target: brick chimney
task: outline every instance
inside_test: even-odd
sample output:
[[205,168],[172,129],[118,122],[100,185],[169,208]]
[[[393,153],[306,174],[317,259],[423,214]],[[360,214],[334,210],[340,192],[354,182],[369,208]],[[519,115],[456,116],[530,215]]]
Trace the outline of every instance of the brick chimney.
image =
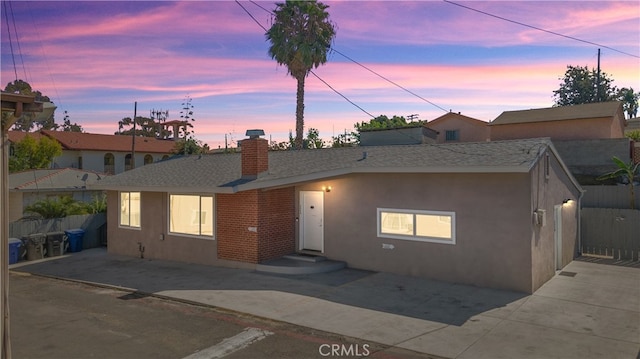
[[246,135],[250,137],[241,141],[241,153],[242,173],[242,177],[257,177],[257,175],[268,170],[268,141],[259,137],[264,135],[264,131],[260,129],[256,129],[254,130],[247,130]]

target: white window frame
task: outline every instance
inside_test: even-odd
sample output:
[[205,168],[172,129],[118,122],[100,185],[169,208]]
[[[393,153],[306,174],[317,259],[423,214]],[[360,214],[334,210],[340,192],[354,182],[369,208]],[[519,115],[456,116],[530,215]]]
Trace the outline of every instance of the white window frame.
[[[388,208],[377,208],[377,237],[382,238],[392,238],[396,239],[417,241],[447,244],[454,245],[456,244],[456,217],[455,212],[447,211],[415,210]],[[451,219],[451,239],[446,239],[435,237],[422,236],[416,235],[416,225],[417,227],[416,215],[425,215],[447,217]],[[405,214],[411,214],[413,217],[413,235],[383,233],[381,228],[382,222],[382,212]]]
[[[167,196],[167,232],[171,234],[171,235],[215,240],[216,226],[216,218],[215,214],[216,200],[214,194],[204,194],[182,193],[168,193]],[[212,234],[210,235],[196,234],[180,232],[171,231],[171,196],[187,196],[198,197],[199,201],[199,206],[198,210],[192,209],[189,215],[190,221],[194,221],[193,213],[202,213],[202,197],[210,197],[212,201],[211,212],[211,218]],[[202,227],[200,222],[199,233],[202,233]],[[195,221],[196,223],[199,221]]]
[[[118,201],[119,205],[118,216],[118,224],[120,228],[132,229],[139,230],[141,229],[142,217],[142,196],[141,192],[135,191],[122,191],[118,193]],[[139,225],[131,225],[131,199],[133,193],[138,193],[140,198],[139,203],[140,223]],[[122,219],[122,194],[127,193],[129,194],[129,202],[128,206],[129,210],[129,224],[123,224]]]

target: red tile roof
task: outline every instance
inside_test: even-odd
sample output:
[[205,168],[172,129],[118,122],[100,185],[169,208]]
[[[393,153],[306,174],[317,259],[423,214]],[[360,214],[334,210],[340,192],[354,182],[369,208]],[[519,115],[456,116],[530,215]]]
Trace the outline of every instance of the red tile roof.
[[[132,148],[132,137],[123,135],[113,135],[72,132],[42,130],[39,132],[31,134],[36,136],[42,134],[56,140],[62,145],[63,149],[70,150],[90,150],[101,151],[130,152]],[[175,146],[175,142],[170,140],[163,140],[147,137],[136,137],[135,142],[135,148],[136,152],[158,153],[170,153]],[[10,133],[10,139],[17,138],[21,139],[24,135]]]

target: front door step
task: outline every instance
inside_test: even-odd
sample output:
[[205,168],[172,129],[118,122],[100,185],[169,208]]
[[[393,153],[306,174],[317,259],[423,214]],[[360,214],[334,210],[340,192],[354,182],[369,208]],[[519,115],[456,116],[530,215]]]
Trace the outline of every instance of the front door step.
[[323,256],[310,254],[300,253],[295,253],[297,254],[292,254],[283,256],[283,258],[294,260],[309,262],[318,262],[325,261],[327,258]]

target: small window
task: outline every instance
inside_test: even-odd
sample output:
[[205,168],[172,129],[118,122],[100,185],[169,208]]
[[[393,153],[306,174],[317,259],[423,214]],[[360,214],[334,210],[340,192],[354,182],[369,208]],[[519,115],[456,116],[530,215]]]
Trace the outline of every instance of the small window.
[[127,154],[125,157],[125,171],[128,171],[134,168],[134,159],[131,154]]
[[213,217],[213,196],[189,195],[170,195],[170,202],[169,215],[170,219],[169,230],[172,233],[189,234],[187,235],[213,237],[214,222]]
[[149,154],[146,154],[144,157],[144,165],[147,165],[153,163],[153,156]]
[[78,159],[78,169],[83,169],[83,160],[82,156],[79,156]]
[[104,155],[104,173],[109,174],[115,174],[115,158],[113,154],[109,153],[108,153]]
[[446,130],[445,135],[445,141],[459,141],[459,130]]
[[455,244],[455,212],[429,211],[422,211],[395,209],[379,209],[377,210],[378,216],[378,237],[382,237],[411,240],[441,243]]
[[125,227],[140,228],[140,219],[141,215],[140,206],[140,192],[120,192],[120,226]]

